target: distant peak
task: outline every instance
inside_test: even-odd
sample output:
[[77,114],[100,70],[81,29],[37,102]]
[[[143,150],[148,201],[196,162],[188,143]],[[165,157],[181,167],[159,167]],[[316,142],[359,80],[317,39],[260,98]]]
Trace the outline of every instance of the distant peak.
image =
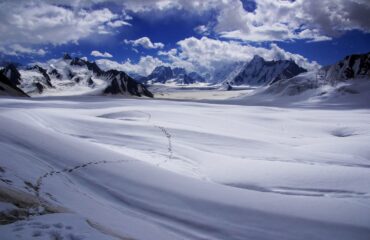
[[66,52],[63,56],[63,59],[66,60],[70,60],[73,58],[67,53]]
[[154,69],[161,70],[167,69],[166,70],[171,69],[172,68],[168,66],[160,65],[162,66],[158,66]]
[[262,59],[262,57],[258,55],[254,55],[254,56],[251,61],[255,62],[256,61],[265,61],[263,57]]

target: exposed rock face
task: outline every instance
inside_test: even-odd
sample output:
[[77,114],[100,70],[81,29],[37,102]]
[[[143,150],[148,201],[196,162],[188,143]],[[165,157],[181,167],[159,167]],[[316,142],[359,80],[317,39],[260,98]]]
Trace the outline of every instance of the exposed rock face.
[[332,65],[324,67],[322,70],[326,72],[325,75],[325,79],[329,81],[341,81],[350,79],[355,78],[370,78],[370,52],[365,54],[358,54],[350,55],[346,57],[342,60]]
[[14,86],[13,82],[9,79],[2,73],[0,71],[0,96],[7,96],[26,97],[30,97],[25,93],[21,90],[21,89],[16,86]]
[[90,76],[89,79],[87,81],[88,85],[93,87],[95,83],[94,82]]
[[92,71],[95,75],[99,76],[103,74],[104,73],[95,62],[90,62],[80,58],[73,58],[70,64],[72,66],[76,66],[85,67],[83,66],[87,67],[88,70]]
[[40,94],[44,91],[45,87],[39,82],[36,82],[35,85],[37,89]]
[[59,73],[57,69],[51,69],[49,73],[49,75],[51,75],[60,80],[60,78],[61,80],[63,76]]
[[85,61],[88,69],[92,71],[96,76],[100,76],[104,73],[95,62],[91,62]]
[[104,93],[107,94],[125,94],[129,93],[130,95],[137,96],[142,96],[153,97],[153,94],[149,91],[146,88],[143,84],[137,82],[129,76],[124,72],[115,70],[110,70],[105,73],[105,75],[110,82],[110,84],[105,88]]
[[34,66],[28,69],[31,70],[35,70],[42,74],[44,78],[44,83],[47,83],[45,84],[49,86],[47,87],[53,87],[51,83],[51,81],[50,77],[47,72],[46,69],[43,68],[37,65]]
[[20,84],[21,78],[21,76],[17,68],[14,64],[7,64],[4,69],[3,68],[0,72],[8,79],[9,79],[13,87],[14,85],[15,87]]
[[66,52],[63,56],[63,60],[72,60],[72,57],[67,53]]
[[308,71],[300,67],[292,60],[266,61],[262,57],[258,56],[254,56],[254,57],[235,78],[230,82],[235,85],[253,85],[257,86],[271,84],[278,81],[291,78],[299,74]]

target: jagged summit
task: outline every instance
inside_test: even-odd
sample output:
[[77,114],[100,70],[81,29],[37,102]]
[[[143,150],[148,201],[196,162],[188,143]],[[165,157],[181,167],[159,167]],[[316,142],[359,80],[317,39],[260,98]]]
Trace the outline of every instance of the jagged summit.
[[72,60],[72,57],[67,53],[66,52],[63,56],[63,60]]
[[266,62],[265,59],[258,55],[254,55],[254,56],[250,62],[255,64],[258,63],[262,63]]
[[110,82],[110,84],[104,89],[103,93],[106,94],[127,94],[127,93],[131,95],[140,97],[142,96],[153,97],[153,94],[148,90],[146,88],[143,84],[137,82],[132,78],[125,73],[126,72],[115,70],[109,70],[104,73],[104,74]]

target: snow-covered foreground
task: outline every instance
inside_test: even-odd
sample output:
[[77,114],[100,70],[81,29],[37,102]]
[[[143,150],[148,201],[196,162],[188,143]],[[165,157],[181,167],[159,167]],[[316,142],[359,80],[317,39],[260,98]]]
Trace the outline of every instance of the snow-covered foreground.
[[50,98],[25,100],[5,98],[0,99],[0,186],[20,190],[69,212],[44,215],[0,227],[0,235],[10,239],[39,239],[57,239],[55,235],[70,239],[243,239],[370,239],[370,109],[314,109],[229,105],[134,99],[126,100],[114,98],[92,97]]

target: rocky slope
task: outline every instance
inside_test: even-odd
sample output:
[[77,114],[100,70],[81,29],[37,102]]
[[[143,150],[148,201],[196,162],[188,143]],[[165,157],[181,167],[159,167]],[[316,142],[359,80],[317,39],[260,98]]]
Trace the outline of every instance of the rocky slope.
[[326,80],[331,81],[341,81],[356,78],[370,78],[370,52],[365,54],[355,54],[347,56],[342,60],[335,64],[324,67],[321,71],[325,72],[324,76]]
[[29,96],[20,89],[9,79],[0,71],[0,96],[8,96],[23,97],[27,97]]

